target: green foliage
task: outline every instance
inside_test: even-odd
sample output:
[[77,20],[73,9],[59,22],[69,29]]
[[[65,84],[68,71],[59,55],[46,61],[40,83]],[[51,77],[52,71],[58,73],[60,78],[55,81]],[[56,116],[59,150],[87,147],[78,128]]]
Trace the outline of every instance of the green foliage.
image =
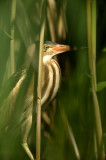
[[99,82],[97,85],[97,92],[99,92],[103,90],[105,87],[106,89],[106,81],[102,82]]

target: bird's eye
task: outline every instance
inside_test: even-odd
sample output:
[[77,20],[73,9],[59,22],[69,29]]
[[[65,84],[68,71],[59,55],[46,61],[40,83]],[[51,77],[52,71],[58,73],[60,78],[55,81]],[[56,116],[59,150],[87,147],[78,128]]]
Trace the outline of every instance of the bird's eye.
[[45,45],[44,48],[45,52],[49,47],[48,45]]

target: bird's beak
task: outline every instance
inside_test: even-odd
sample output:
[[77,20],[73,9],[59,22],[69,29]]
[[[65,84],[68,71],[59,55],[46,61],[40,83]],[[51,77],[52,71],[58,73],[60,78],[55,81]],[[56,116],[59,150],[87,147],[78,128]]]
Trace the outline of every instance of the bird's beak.
[[55,56],[56,54],[57,56],[57,54],[65,52],[70,50],[70,46],[68,45],[55,45],[52,49],[52,50]]

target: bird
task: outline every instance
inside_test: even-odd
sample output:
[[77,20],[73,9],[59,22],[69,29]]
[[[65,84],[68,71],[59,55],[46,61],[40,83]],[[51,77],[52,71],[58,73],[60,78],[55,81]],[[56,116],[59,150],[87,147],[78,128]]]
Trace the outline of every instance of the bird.
[[[58,63],[53,57],[59,54],[70,50],[70,46],[68,45],[64,45],[51,42],[47,43],[44,44],[43,54],[42,65],[43,65],[42,72],[42,77],[41,102],[41,107],[47,106],[49,103],[53,101],[56,96],[60,86],[61,78],[61,71],[60,67]],[[22,146],[27,154],[29,156],[30,160],[34,160],[34,157],[29,148],[27,140],[28,140],[29,131],[30,131],[32,124],[32,119],[33,105],[34,95],[33,97],[34,89],[34,76],[32,76],[31,83],[30,81],[31,87],[29,85],[28,95],[26,98],[23,109],[23,111],[20,118],[21,129],[22,139]],[[13,98],[15,102],[16,98],[15,98],[19,91],[19,89],[26,76],[26,72],[23,72],[22,76],[21,77],[9,95],[12,102]],[[12,103],[13,105],[13,102]]]

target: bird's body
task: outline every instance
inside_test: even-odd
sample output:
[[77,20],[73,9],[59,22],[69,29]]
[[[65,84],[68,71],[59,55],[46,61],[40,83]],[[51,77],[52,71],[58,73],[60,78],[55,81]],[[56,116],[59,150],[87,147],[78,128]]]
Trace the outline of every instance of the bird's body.
[[[55,97],[58,91],[60,85],[61,77],[61,72],[60,67],[56,60],[53,59],[53,56],[58,54],[69,50],[69,46],[63,45],[58,45],[60,44],[54,45],[55,44],[49,45],[45,44],[44,46],[43,61],[43,65],[42,74],[43,72],[42,79],[42,88],[41,92],[42,96],[41,101],[41,106],[47,106]],[[22,145],[25,150],[30,158],[32,160],[34,160],[33,156],[27,144],[27,139],[29,132],[31,128],[32,122],[32,116],[33,102],[34,84],[34,76],[32,76],[29,88],[28,88],[26,100],[24,104],[23,111],[23,112],[20,119],[22,134]],[[26,73],[24,73],[21,78],[11,92],[11,99],[15,99],[13,97],[15,96],[16,98],[19,89],[22,83],[26,76]]]

